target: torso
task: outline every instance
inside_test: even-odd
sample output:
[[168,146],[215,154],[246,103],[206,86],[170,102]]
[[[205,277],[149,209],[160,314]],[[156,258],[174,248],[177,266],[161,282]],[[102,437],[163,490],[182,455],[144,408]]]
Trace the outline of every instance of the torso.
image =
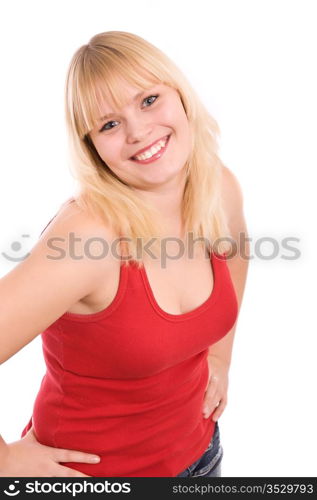
[[[156,261],[147,257],[144,261],[144,268],[155,299],[160,308],[170,314],[183,314],[195,309],[207,300],[214,288],[214,278],[209,256],[201,249],[195,247],[194,258],[189,258],[185,255],[178,259],[166,259],[166,267],[160,266],[160,260]],[[113,259],[111,266],[100,281],[100,285],[90,294],[73,305],[67,312],[79,314],[90,314],[98,312],[109,306],[115,297],[119,286],[120,270],[120,263],[119,259]],[[173,241],[167,249],[168,255],[176,255],[178,251]]]

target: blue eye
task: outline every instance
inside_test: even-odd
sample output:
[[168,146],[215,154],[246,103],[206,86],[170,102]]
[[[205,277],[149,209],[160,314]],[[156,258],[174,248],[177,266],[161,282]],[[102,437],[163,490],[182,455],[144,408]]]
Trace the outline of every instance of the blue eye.
[[[148,106],[145,107],[147,107],[154,103],[155,101],[158,97],[158,95],[152,95],[154,96],[149,96],[143,100],[143,104],[144,102],[148,102]],[[148,101],[150,100],[153,99],[155,99],[150,102]]]
[[117,123],[119,122],[114,121],[110,121],[108,122],[104,125],[103,126],[100,131],[106,130],[110,130],[115,127],[112,126],[112,124]]
[[[107,131],[111,130],[116,127],[119,122],[112,120],[103,125],[101,129],[100,128],[100,132]],[[150,106],[156,101],[159,96],[160,95],[153,95],[146,97],[143,101],[143,103],[146,103],[145,107],[149,107]]]

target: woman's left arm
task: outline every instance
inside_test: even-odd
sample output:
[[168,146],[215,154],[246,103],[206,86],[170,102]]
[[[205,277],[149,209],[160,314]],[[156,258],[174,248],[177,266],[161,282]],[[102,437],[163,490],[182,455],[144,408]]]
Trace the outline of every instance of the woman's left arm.
[[[223,179],[222,194],[225,211],[228,217],[229,228],[237,250],[233,257],[228,255],[227,264],[232,280],[236,294],[238,303],[238,312],[240,310],[246,282],[249,259],[249,244],[246,224],[243,209],[243,198],[240,186],[236,178],[233,174],[227,167],[223,167]],[[230,366],[232,353],[233,343],[237,322],[233,327],[221,340],[209,347],[208,353],[209,379],[204,399],[203,410],[204,417],[207,418],[212,414],[213,421],[217,421],[223,412],[227,404],[228,380],[228,374]]]

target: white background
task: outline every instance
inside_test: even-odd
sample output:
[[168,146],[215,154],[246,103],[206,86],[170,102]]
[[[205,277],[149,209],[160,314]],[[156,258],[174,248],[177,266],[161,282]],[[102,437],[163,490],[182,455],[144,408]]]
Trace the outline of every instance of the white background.
[[[317,85],[316,62],[317,33],[314,1],[252,0],[178,0],[88,1],[46,2],[31,0],[6,3],[2,10],[0,30],[1,76],[0,82],[1,120],[0,251],[17,257],[25,254],[36,242],[41,231],[63,202],[74,193],[74,182],[68,170],[63,109],[63,89],[67,66],[74,51],[96,33],[109,30],[129,31],[144,37],[167,53],[183,70],[221,127],[220,155],[227,166],[235,173],[243,190],[246,215],[254,258],[250,264],[247,286],[237,328],[230,377],[229,403],[219,422],[224,453],[223,476],[316,476],[317,419],[316,402],[316,265],[315,206],[312,201],[316,190],[316,93]],[[1,433],[8,442],[17,439],[32,413],[32,406],[44,372],[40,336],[1,366]],[[254,242],[261,237],[275,238],[278,243],[278,255],[273,259],[264,259],[254,253]],[[300,259],[286,261],[281,255],[291,255],[281,247],[282,238],[299,237]],[[15,266],[0,254],[1,277]],[[271,255],[271,245],[262,245],[262,254]],[[16,240],[22,245],[20,250],[10,248]]]

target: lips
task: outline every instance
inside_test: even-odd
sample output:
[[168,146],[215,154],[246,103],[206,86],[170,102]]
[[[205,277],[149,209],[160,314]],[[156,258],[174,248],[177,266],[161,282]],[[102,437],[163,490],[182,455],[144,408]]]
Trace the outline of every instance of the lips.
[[130,159],[138,161],[140,161],[141,160],[137,160],[136,157],[137,156],[151,149],[151,147],[155,146],[156,145],[162,140],[167,141],[163,149],[166,147],[170,135],[165,135],[144,148],[141,149],[137,151],[134,155],[130,157]]
[[154,154],[151,157],[143,159],[138,159],[134,157],[131,158],[132,161],[137,164],[146,165],[154,162],[160,159],[164,154],[168,147],[171,135],[167,136],[166,136],[158,141],[155,142],[157,143],[162,140],[166,138],[166,140],[165,145]]

